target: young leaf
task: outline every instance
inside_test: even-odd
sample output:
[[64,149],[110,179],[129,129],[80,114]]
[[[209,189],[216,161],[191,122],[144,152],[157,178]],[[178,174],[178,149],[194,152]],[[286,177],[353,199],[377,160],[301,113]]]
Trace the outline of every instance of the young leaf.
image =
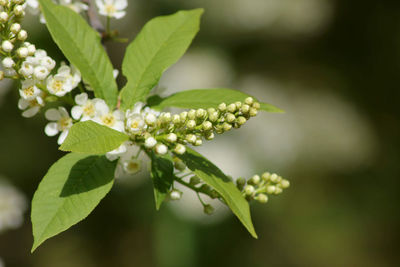
[[60,150],[80,153],[97,154],[103,154],[113,150],[119,147],[123,143],[128,140],[129,140],[129,136],[125,134],[102,125],[92,121],[86,121],[74,124],[70,130],[68,135],[66,139],[62,145],[61,144]]
[[174,168],[171,160],[163,157],[156,156],[154,152],[151,152],[150,156],[152,161],[151,168],[151,176],[153,181],[156,206],[156,209],[159,210],[163,201],[164,201],[168,193],[171,188],[173,181],[173,172]]
[[186,51],[199,29],[200,17],[203,12],[202,8],[188,11],[180,11],[172,15],[159,17],[153,19],[146,24],[133,42],[128,46],[122,67],[122,70],[128,81],[126,85],[121,92],[122,106],[125,110],[131,107],[138,101],[144,101],[149,92],[158,82],[163,72],[177,61]]
[[[148,99],[148,103],[154,109],[162,110],[162,109],[167,107],[190,108],[204,108],[217,107],[220,103],[225,102],[226,104],[230,104],[239,101],[244,101],[249,95],[237,90],[220,88],[218,89],[198,89],[190,90],[179,92],[165,98],[156,97],[152,97]],[[261,103],[261,110],[271,112],[280,113],[284,111],[270,104],[265,103]],[[257,98],[251,96],[255,99]]]
[[33,229],[34,242],[32,252],[47,239],[56,235],[66,230],[88,216],[110,190],[112,188],[115,169],[117,162],[110,162],[103,156],[91,156],[80,154],[70,153],[59,160],[51,167],[43,179],[34,195],[32,202],[32,210],[31,217]]
[[254,238],[258,238],[251,219],[249,204],[245,199],[232,181],[216,166],[197,152],[189,148],[188,147],[186,153],[178,156],[187,166],[192,171],[207,184],[215,189],[223,198],[232,211],[238,218]]
[[90,84],[94,91],[96,97],[104,99],[111,108],[116,107],[118,96],[118,88],[113,75],[113,67],[105,51],[101,44],[99,34],[89,26],[85,20],[78,14],[65,6],[54,4],[52,0],[39,0],[43,14],[46,20],[46,24],[53,39],[69,61],[80,70],[83,80]]

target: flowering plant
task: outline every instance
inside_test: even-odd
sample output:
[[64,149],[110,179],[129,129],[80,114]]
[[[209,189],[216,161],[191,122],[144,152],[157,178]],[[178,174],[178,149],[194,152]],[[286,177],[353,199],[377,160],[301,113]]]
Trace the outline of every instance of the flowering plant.
[[[142,167],[140,153],[147,155],[150,160],[151,177],[153,181],[156,206],[158,210],[164,201],[181,199],[182,192],[174,188],[177,183],[194,191],[203,205],[205,213],[211,214],[214,208],[202,199],[202,195],[219,200],[227,205],[247,229],[253,237],[257,237],[251,219],[248,201],[255,200],[265,204],[268,200],[268,195],[279,195],[290,183],[276,174],[265,173],[254,176],[248,180],[241,178],[234,180],[192,148],[214,139],[215,135],[239,128],[261,111],[276,112],[282,111],[269,104],[260,102],[254,97],[233,89],[202,89],[190,90],[163,97],[148,94],[157,84],[163,72],[182,56],[198,32],[203,9],[180,11],[172,15],[155,18],[146,24],[136,38],[127,48],[121,71],[127,78],[126,84],[120,91],[115,80],[119,71],[115,71],[102,44],[106,40],[120,41],[117,31],[110,31],[110,18],[120,19],[126,15],[127,0],[96,0],[98,15],[91,1],[13,0],[0,0],[0,33],[2,38],[1,51],[3,69],[0,73],[0,77],[20,81],[20,98],[18,105],[24,117],[32,117],[42,111],[49,122],[44,131],[49,136],[59,135],[58,142],[62,151],[70,152],[55,163],[44,177],[33,198],[31,215],[34,239],[32,251],[47,239],[67,229],[85,218],[92,211],[111,189],[115,179],[124,174],[135,175]],[[20,25],[26,10],[41,15],[41,21],[46,24],[51,36],[69,62],[57,64],[45,51],[26,41],[29,34]],[[164,110],[171,107],[187,109],[179,113],[173,114]],[[106,28],[99,22],[98,14],[105,16],[107,20]],[[88,21],[79,13],[85,13]]]

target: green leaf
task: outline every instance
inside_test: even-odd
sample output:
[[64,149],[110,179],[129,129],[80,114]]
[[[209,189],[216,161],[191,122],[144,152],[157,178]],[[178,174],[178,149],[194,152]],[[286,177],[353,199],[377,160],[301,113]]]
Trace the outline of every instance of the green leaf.
[[32,252],[47,239],[56,235],[68,229],[73,225],[86,218],[112,188],[115,169],[117,162],[110,162],[103,156],[91,156],[80,154],[70,153],[59,160],[51,167],[43,179],[34,195],[32,202],[32,210],[31,217],[33,229],[34,242]]
[[128,140],[129,140],[129,136],[125,134],[102,125],[92,121],[87,121],[74,124],[70,130],[68,135],[66,139],[62,145],[61,144],[60,150],[80,153],[95,154],[104,154],[117,148],[123,143]]
[[249,206],[248,202],[242,195],[233,182],[216,166],[197,152],[187,147],[187,153],[177,156],[186,164],[188,168],[207,184],[215,189],[223,198],[232,211],[238,218],[254,238],[258,238],[257,237],[251,218]]
[[[223,102],[227,104],[233,103],[237,101],[244,101],[249,95],[240,91],[231,89],[217,88],[219,89],[197,89],[184,91],[176,93],[170,96],[165,98],[161,98],[158,96],[149,97],[148,101],[149,105],[154,109],[162,110],[167,107],[190,108],[196,109],[197,108],[205,108],[216,107]],[[261,109],[265,111],[271,112],[282,113],[282,110],[270,104],[265,103],[261,103]],[[257,98],[251,96],[255,99]]]
[[122,67],[122,70],[128,81],[126,85],[121,92],[122,106],[125,110],[131,107],[138,101],[144,101],[146,97],[151,90],[158,82],[163,72],[176,62],[186,51],[199,29],[200,19],[204,9],[195,9],[187,11],[180,11],[172,15],[159,17],[153,19],[146,24],[133,42],[128,46]]
[[80,70],[83,80],[88,83],[93,89],[96,97],[104,99],[111,108],[116,107],[118,96],[118,88],[115,80],[113,76],[113,67],[101,43],[99,34],[89,26],[85,20],[78,14],[69,8],[65,6],[55,4],[50,0],[39,0],[43,14],[46,20],[46,24],[53,39],[69,61]]
[[152,161],[151,164],[151,176],[153,181],[154,189],[154,193],[156,205],[156,209],[159,210],[163,202],[167,196],[170,190],[173,183],[174,178],[173,173],[174,167],[172,161],[166,157],[162,157],[156,156],[154,152],[150,152],[150,157]]

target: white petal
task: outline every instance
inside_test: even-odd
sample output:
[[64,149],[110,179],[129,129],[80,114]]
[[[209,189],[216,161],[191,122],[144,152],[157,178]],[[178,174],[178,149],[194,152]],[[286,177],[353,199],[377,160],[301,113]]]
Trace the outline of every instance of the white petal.
[[64,142],[68,135],[69,131],[70,130],[66,130],[62,132],[58,139],[58,144],[60,145]]
[[114,117],[118,120],[124,120],[124,113],[122,111],[118,110],[117,110],[113,112]]
[[83,108],[80,106],[74,106],[71,111],[72,118],[76,120],[79,120],[81,117],[83,113]]
[[62,117],[68,117],[68,118],[70,117],[68,111],[63,107],[59,107],[59,109],[58,109],[61,116]]
[[113,129],[121,132],[125,132],[125,127],[124,122],[120,121],[117,121],[113,127],[112,127]]
[[125,9],[128,5],[128,4],[127,0],[115,0],[115,4],[114,4],[116,8],[116,9],[120,10]]
[[53,121],[57,121],[61,119],[61,115],[59,111],[59,110],[52,108],[54,109],[50,109],[45,112],[45,118],[48,120]]
[[120,19],[125,16],[126,12],[124,11],[118,11],[120,12],[116,12],[115,11],[114,16],[116,19]]
[[133,109],[133,113],[138,113],[138,115],[141,111],[144,105],[145,104],[141,102],[137,102],[137,104],[136,102]]
[[45,128],[45,132],[47,136],[54,136],[58,134],[59,132],[58,128],[58,124],[54,122],[50,123],[48,123]]
[[103,101],[96,101],[95,106],[96,112],[100,114],[100,115],[104,115],[109,113],[109,108],[105,102]]
[[113,75],[115,79],[117,78],[119,74],[119,70],[118,69],[114,69],[113,71]]
[[31,108],[30,108],[23,112],[22,115],[22,116],[26,118],[30,118],[34,116],[39,112],[40,108],[41,107],[36,106]]
[[77,95],[76,94],[75,101],[78,105],[85,105],[88,99],[88,97],[87,93],[82,93]]
[[22,98],[20,98],[18,102],[18,108],[22,110],[24,110],[29,106],[29,102]]

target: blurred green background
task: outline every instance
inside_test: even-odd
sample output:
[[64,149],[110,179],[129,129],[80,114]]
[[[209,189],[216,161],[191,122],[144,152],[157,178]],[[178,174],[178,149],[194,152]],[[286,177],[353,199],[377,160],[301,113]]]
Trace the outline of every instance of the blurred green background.
[[[111,25],[121,30],[121,34],[132,40],[144,23],[153,17],[195,7],[205,8],[201,31],[185,57],[166,73],[157,89],[164,94],[186,89],[220,87],[241,89],[286,110],[286,114],[261,114],[242,129],[223,136],[199,149],[228,174],[248,177],[266,170],[277,172],[291,181],[291,188],[265,205],[254,203],[252,207],[254,223],[259,236],[258,240],[253,239],[233,216],[220,206],[212,217],[202,215],[200,206],[189,192],[180,203],[170,202],[159,212],[155,211],[150,178],[145,170],[138,176],[119,180],[110,194],[86,220],[43,244],[32,256],[29,252],[32,244],[31,227],[27,210],[22,228],[0,234],[0,255],[8,267],[56,267],[157,266],[162,267],[241,266],[399,266],[399,224],[400,124],[399,120],[400,48],[400,1],[296,0],[205,0],[137,0],[129,2],[128,17]],[[43,135],[45,121],[41,116],[23,120],[17,107],[18,90],[2,82],[0,90],[0,174],[23,192],[29,200],[49,166],[62,155],[57,149],[56,140]],[[30,17],[24,24],[31,34],[30,41],[47,50],[54,59],[61,60],[62,56],[52,42],[45,27],[39,24],[37,17]],[[123,55],[125,44],[107,44],[113,63],[119,68]]]

